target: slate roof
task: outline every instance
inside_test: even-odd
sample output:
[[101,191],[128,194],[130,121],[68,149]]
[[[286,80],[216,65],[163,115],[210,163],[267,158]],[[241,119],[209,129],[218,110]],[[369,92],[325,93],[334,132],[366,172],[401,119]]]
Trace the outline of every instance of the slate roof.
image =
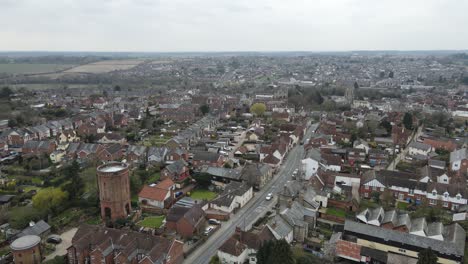
[[384,239],[389,242],[393,242],[405,245],[407,245],[423,249],[424,248],[430,248],[435,251],[444,254],[449,254],[459,256],[464,256],[465,237],[466,235],[464,230],[458,224],[454,224],[446,228],[447,240],[442,241],[430,238],[419,236],[398,231],[355,222],[346,219],[344,228],[344,232],[350,234],[362,235],[377,238]]
[[182,160],[178,160],[173,163],[172,163],[165,167],[165,169],[171,173],[175,173],[179,174],[183,172],[185,166],[186,168],[187,164],[184,160],[180,159]]
[[193,160],[198,160],[214,162],[218,161],[220,154],[216,153],[209,152],[205,151],[201,151],[203,152],[198,152],[194,153]]
[[210,203],[215,204],[219,206],[224,206],[229,207],[237,196],[243,196],[251,187],[244,183],[236,182],[232,182],[226,186],[222,194],[216,199]]
[[149,147],[148,152],[148,159],[150,159],[155,161],[160,162],[164,161],[168,150],[166,147]]
[[269,220],[267,226],[280,236],[275,238],[280,239],[286,238],[293,230],[293,227],[285,220],[279,215],[275,215],[272,219]]
[[209,174],[213,176],[218,177],[235,180],[240,180],[241,176],[241,170],[220,167],[204,166],[206,167],[202,167],[201,172]]
[[463,149],[456,150],[450,153],[450,161],[451,163],[454,162],[465,159],[468,159],[468,148],[461,148]]
[[431,145],[425,144],[420,142],[414,141],[412,142],[408,145],[408,147],[417,149],[425,151],[430,151],[431,147],[432,149]]
[[40,236],[45,233],[51,229],[51,226],[43,220],[40,220],[32,226],[29,226],[20,232],[17,236],[18,237],[20,237],[28,235],[33,235]]
[[104,256],[108,255],[115,251],[116,254],[123,253],[129,261],[137,255],[135,254],[143,254],[144,257],[149,257],[152,263],[162,263],[169,251],[179,241],[172,241],[166,238],[159,236],[154,236],[132,231],[115,229],[88,225],[81,225],[78,229],[72,240],[72,246],[78,249],[78,251],[89,249],[90,245],[95,250],[101,251]]

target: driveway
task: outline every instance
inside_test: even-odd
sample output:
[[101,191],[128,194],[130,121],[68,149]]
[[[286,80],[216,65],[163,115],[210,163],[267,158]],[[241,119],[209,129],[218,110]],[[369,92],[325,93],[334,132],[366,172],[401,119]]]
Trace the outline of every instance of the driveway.
[[71,242],[73,237],[77,231],[77,228],[73,228],[65,232],[60,235],[62,241],[60,244],[56,245],[56,250],[51,254],[46,257],[45,261],[51,260],[57,256],[62,256],[67,254],[67,248],[71,246]]

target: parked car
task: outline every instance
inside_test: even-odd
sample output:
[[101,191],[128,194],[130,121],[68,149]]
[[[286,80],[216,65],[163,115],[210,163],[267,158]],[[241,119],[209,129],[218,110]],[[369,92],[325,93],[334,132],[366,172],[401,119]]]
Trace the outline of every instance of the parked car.
[[55,244],[60,244],[62,241],[61,237],[58,235],[51,235],[47,238],[46,242],[48,243]]
[[272,193],[268,193],[266,197],[266,200],[269,201],[273,198],[273,194]]
[[181,197],[179,196],[183,195],[183,192],[181,191],[177,192],[176,191],[175,196],[176,198]]
[[220,225],[222,223],[218,220],[214,219],[209,219],[208,222],[210,224],[216,225]]
[[206,236],[208,236],[214,229],[214,227],[213,226],[209,226],[205,229],[204,234]]

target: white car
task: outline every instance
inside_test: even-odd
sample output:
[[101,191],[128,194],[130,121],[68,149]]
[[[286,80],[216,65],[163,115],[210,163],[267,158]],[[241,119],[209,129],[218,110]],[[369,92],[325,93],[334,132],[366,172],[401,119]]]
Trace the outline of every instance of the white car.
[[205,236],[209,235],[214,229],[214,227],[213,226],[209,226],[205,229],[204,234]]
[[273,198],[273,194],[272,193],[268,193],[266,197],[266,200],[269,201]]

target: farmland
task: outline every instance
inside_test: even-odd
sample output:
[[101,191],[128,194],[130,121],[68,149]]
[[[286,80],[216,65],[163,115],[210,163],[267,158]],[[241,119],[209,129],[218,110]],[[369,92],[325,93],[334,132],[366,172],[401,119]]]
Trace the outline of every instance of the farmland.
[[107,73],[112,71],[121,70],[127,70],[132,68],[144,62],[144,60],[138,60],[134,59],[132,60],[111,60],[101,61],[93,63],[83,65],[64,71],[67,73]]
[[52,64],[20,63],[7,63],[3,64],[0,64],[0,73],[15,74],[26,74],[41,73],[45,73],[61,71],[67,69],[71,68],[75,65],[63,64]]

